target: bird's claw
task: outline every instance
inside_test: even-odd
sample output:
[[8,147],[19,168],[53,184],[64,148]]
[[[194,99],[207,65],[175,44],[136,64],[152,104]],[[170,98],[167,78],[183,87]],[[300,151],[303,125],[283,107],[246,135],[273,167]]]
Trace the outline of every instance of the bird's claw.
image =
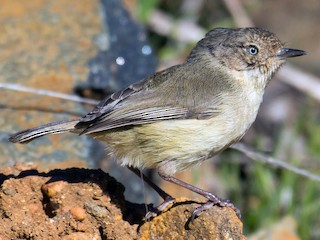
[[175,199],[173,197],[169,196],[158,206],[159,207],[153,209],[146,213],[145,218],[144,216],[144,221],[147,221],[157,216],[165,210],[170,204],[174,203]]
[[190,221],[191,222],[196,218],[204,211],[210,208],[215,205],[219,206],[220,207],[228,207],[233,209],[238,217],[241,218],[241,213],[239,209],[229,200],[223,200],[216,198],[218,199],[214,199],[214,201],[210,200],[198,207],[193,211],[191,216]]

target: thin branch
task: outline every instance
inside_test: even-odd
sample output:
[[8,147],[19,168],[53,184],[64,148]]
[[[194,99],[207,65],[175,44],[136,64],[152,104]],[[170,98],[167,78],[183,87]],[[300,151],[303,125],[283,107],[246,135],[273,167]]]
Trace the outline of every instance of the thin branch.
[[16,111],[30,111],[43,112],[55,114],[60,114],[62,113],[68,115],[81,117],[85,115],[88,112],[76,112],[72,111],[64,110],[63,111],[59,110],[45,108],[33,106],[13,106],[4,104],[0,104],[0,109],[8,109]]
[[193,22],[185,19],[182,21],[176,21],[170,16],[162,11],[154,10],[150,15],[148,22],[148,24],[154,31],[160,35],[169,36],[181,42],[196,42],[200,40],[204,35],[206,31],[201,27]]
[[63,94],[61,93],[48,90],[38,89],[23,86],[16,84],[0,83],[0,89],[7,89],[15,91],[26,92],[32,93],[37,95],[41,95],[53,97],[66,100],[75,102],[84,103],[92,105],[97,105],[98,103],[98,101],[92,99],[84,98],[74,95]]
[[235,143],[237,144],[233,144],[230,148],[235,149],[245,154],[245,155],[253,160],[261,162],[268,164],[288,170],[294,173],[305,177],[312,180],[320,182],[320,176],[309,172],[309,171],[302,169],[301,169],[290,164],[274,158],[265,154],[260,153],[253,150],[246,146],[245,144],[241,143]]
[[282,81],[297,89],[302,92],[307,93],[307,94],[315,99],[320,102],[320,79],[313,75],[304,71],[291,66],[291,65],[287,64],[286,66],[279,71],[278,76]]
[[223,0],[224,3],[229,12],[237,26],[240,27],[247,27],[254,26],[253,21],[251,20],[246,12],[245,8],[242,5],[240,1],[236,0]]

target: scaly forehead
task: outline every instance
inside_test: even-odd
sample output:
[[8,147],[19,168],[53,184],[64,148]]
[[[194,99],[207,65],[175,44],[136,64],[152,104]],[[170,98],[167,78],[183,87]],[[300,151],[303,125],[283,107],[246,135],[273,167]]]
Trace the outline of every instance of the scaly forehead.
[[270,32],[269,31],[257,28],[249,28],[245,29],[246,34],[243,35],[247,36],[247,41],[251,41],[256,42],[259,44],[262,44],[267,45],[274,48],[279,48],[283,47],[283,44],[275,34]]
[[224,40],[222,39],[221,38],[223,46],[224,45],[235,45],[246,46],[252,44],[258,45],[261,47],[266,47],[276,49],[280,48],[284,45],[282,43],[274,33],[269,32],[269,31],[258,28],[241,28],[239,29],[233,29],[226,35]]

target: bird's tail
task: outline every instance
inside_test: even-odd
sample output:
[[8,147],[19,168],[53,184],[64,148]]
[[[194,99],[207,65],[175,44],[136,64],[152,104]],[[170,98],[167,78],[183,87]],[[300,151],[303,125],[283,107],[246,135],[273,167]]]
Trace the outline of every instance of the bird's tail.
[[8,141],[15,143],[26,143],[42,136],[50,134],[56,134],[65,132],[75,130],[74,126],[80,121],[78,120],[67,120],[69,121],[64,121],[48,123],[48,124],[29,129],[19,132],[9,137]]

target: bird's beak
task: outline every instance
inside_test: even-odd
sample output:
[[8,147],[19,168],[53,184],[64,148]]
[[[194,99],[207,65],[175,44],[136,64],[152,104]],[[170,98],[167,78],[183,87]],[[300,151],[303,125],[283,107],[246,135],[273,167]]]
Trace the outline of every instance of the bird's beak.
[[294,57],[303,56],[301,55],[306,55],[307,53],[305,51],[301,50],[286,48],[282,48],[277,52],[276,57],[277,57],[281,59],[289,58]]

